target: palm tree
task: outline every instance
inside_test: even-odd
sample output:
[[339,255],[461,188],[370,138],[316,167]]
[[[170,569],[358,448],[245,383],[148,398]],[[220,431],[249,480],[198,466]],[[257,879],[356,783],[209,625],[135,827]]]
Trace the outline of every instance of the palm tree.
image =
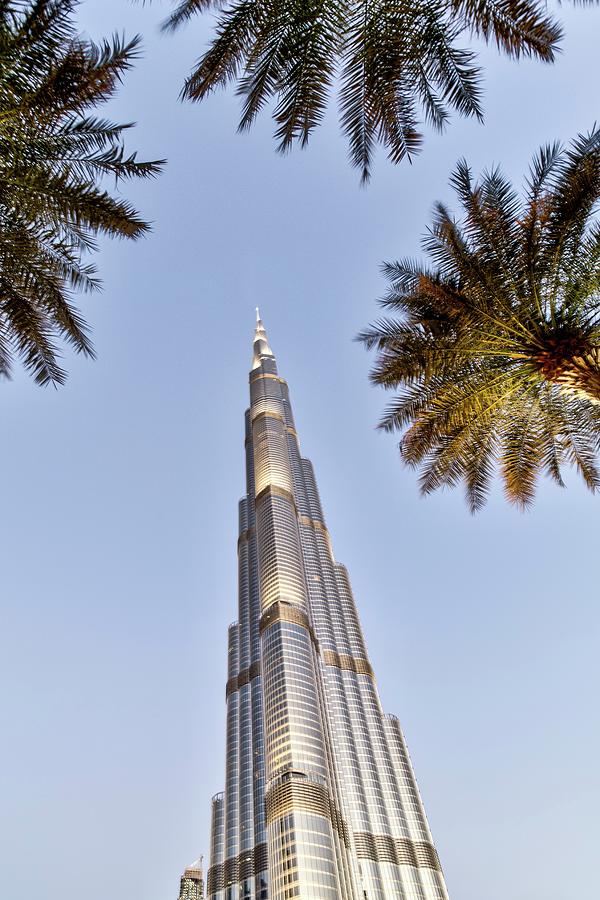
[[236,81],[243,104],[239,130],[250,128],[262,108],[274,99],[275,135],[280,152],[288,150],[295,141],[305,146],[313,129],[322,122],[332,89],[338,86],[341,127],[348,139],[351,163],[360,169],[363,181],[369,179],[373,154],[378,143],[384,145],[393,163],[417,153],[423,140],[418,128],[420,117],[441,131],[452,108],[462,115],[482,118],[480,87],[482,73],[476,64],[476,53],[457,42],[470,34],[495,43],[500,50],[512,57],[533,56],[551,63],[562,31],[539,0],[345,0],[173,0],[177,5],[163,27],[172,31],[199,13],[216,8],[218,16],[213,40],[186,81],[182,95],[195,102],[203,99],[215,89]]
[[59,364],[55,338],[61,338],[86,356],[94,356],[85,322],[71,301],[76,290],[93,290],[100,287],[94,266],[83,260],[87,253],[96,249],[95,236],[102,234],[136,239],[150,228],[127,201],[110,195],[102,185],[105,176],[121,179],[154,176],[163,162],[138,162],[135,154],[127,155],[123,146],[123,133],[130,125],[119,125],[91,114],[94,108],[110,98],[138,53],[139,38],[126,43],[116,38],[99,46],[77,37],[72,16],[78,0],[0,0],[0,376],[9,377],[15,357],[20,359],[39,384],[61,384],[67,375]]
[[507,498],[523,508],[533,501],[538,474],[545,473],[561,486],[563,465],[574,465],[592,492],[600,486],[597,453],[600,447],[600,222],[593,217],[600,197],[600,129],[564,148],[557,144],[541,148],[533,161],[522,198],[498,169],[487,172],[475,183],[466,162],[460,162],[450,180],[462,207],[462,221],[457,221],[443,204],[437,204],[433,224],[423,242],[433,266],[407,260],[384,265],[391,286],[382,306],[400,315],[378,321],[360,336],[367,346],[378,349],[372,380],[385,388],[400,391],[385,412],[380,428],[402,432],[400,455],[410,466],[419,467],[422,493],[463,482],[472,512],[485,502],[494,470],[499,469]]

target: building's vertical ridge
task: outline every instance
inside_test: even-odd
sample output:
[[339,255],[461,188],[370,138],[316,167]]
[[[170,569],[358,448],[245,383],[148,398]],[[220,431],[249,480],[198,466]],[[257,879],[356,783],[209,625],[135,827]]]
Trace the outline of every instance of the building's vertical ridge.
[[211,828],[210,865],[207,877],[207,895],[212,900],[225,900],[224,865],[224,844],[225,806],[223,793],[219,793],[213,796],[211,803]]
[[212,848],[207,887],[209,900],[437,900],[447,900],[447,893],[400,726],[395,718],[383,714],[346,568],[335,560],[311,462],[301,456],[286,382],[281,378],[262,322],[258,317],[250,382],[250,407],[246,414],[246,493],[239,508],[239,620],[230,627],[227,693],[227,752],[225,792],[213,801]]

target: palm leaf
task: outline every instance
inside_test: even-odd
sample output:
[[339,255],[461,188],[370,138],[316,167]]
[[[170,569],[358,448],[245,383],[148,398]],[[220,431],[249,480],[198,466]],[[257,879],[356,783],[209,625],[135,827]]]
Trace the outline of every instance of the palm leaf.
[[72,302],[71,291],[97,291],[99,284],[95,269],[85,258],[97,249],[95,237],[101,235],[136,238],[146,234],[150,227],[127,200],[111,195],[102,182],[108,174],[118,180],[156,176],[162,167],[162,161],[139,161],[136,153],[126,152],[122,136],[130,124],[116,124],[89,114],[91,110],[112,97],[123,76],[139,55],[139,37],[128,41],[118,37],[96,44],[77,36],[74,23],[75,0],[17,0],[0,4],[0,152],[3,163],[0,178],[0,375],[9,376],[13,357],[18,356],[39,384],[61,384],[67,375],[60,362],[59,341],[64,341],[76,351],[92,358],[94,354],[86,323]]
[[513,57],[532,56],[548,62],[553,60],[562,36],[560,27],[538,0],[417,0],[408,4],[390,0],[192,0],[173,0],[174,9],[163,27],[171,32],[194,16],[215,9],[216,22],[209,46],[186,80],[181,96],[192,101],[202,101],[212,90],[237,81],[237,91],[244,99],[239,129],[251,127],[260,111],[271,105],[278,150],[287,151],[295,143],[305,146],[314,129],[323,122],[332,93],[338,92],[340,125],[348,140],[350,163],[359,169],[363,183],[370,178],[375,149],[380,145],[394,164],[413,157],[422,147],[421,120],[441,131],[453,112],[482,119],[481,74],[475,51],[466,43],[473,33],[496,45],[501,52]]
[[464,482],[469,509],[476,512],[486,500],[494,473],[501,477],[507,499],[523,509],[533,502],[541,473],[563,487],[563,467],[574,466],[591,490],[600,488],[600,223],[594,218],[600,196],[600,137],[595,129],[587,136],[577,138],[568,149],[556,144],[542,148],[534,158],[523,194],[518,193],[498,168],[487,171],[476,181],[465,161],[459,163],[451,179],[463,213],[456,218],[446,206],[436,203],[433,222],[423,243],[434,267],[417,260],[401,260],[382,267],[390,288],[380,303],[390,314],[365,329],[358,338],[378,354],[370,375],[373,382],[397,393],[385,409],[381,429],[401,432],[400,457],[418,471],[422,493]]

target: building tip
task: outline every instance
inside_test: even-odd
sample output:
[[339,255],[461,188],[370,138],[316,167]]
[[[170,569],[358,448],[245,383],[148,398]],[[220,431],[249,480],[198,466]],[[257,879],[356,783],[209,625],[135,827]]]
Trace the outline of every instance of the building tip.
[[182,875],[182,878],[195,879],[193,880],[203,879],[203,863],[204,859],[203,855],[201,855],[186,867]]
[[263,321],[260,317],[260,312],[258,307],[256,307],[256,314],[257,318],[253,346],[254,352],[252,369],[257,368],[260,364],[261,357],[264,356],[274,357],[270,348]]

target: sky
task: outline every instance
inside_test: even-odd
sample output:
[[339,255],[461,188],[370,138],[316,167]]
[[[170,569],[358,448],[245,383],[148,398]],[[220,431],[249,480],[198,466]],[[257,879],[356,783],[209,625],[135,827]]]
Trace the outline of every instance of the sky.
[[568,35],[556,65],[507,61],[486,49],[486,125],[454,120],[444,136],[428,135],[424,152],[410,165],[391,166],[380,154],[370,187],[360,188],[333,113],[305,150],[276,156],[267,115],[249,135],[235,134],[239,102],[231,92],[217,94],[202,106],[183,105],[176,99],[184,77],[205,44],[210,21],[196,21],[172,38],[158,34],[169,4],[133,5],[126,0],[85,0],[78,11],[82,29],[97,39],[116,30],[143,34],[145,52],[107,111],[114,119],[139,122],[127,144],[146,158],[168,157],[164,176],[126,190],[155,228],[139,244],[106,242],[98,260],[105,284],[103,295],[80,300],[93,331],[98,361],[66,356],[71,378],[60,390],[38,388],[21,370],[0,388],[2,473],[0,667],[3,741],[0,747],[0,886],[9,900],[175,900],[181,870],[208,847],[209,799],[223,788],[226,630],[236,616],[237,501],[244,491],[243,424],[255,307],[258,303],[283,375],[289,382],[303,453],[313,460],[336,555],[349,569],[384,707],[401,718],[452,900],[597,900],[600,727],[598,719],[598,500],[571,474],[566,491],[544,482],[533,510],[520,514],[495,490],[485,511],[471,517],[459,490],[421,499],[414,473],[400,466],[395,437],[375,430],[387,397],[367,381],[372,358],[352,338],[379,313],[375,301],[385,290],[381,261],[417,253],[435,200],[453,201],[447,178],[461,155],[477,170],[498,162],[518,183],[539,144],[590,129],[597,114],[596,56],[600,9],[559,8]]

